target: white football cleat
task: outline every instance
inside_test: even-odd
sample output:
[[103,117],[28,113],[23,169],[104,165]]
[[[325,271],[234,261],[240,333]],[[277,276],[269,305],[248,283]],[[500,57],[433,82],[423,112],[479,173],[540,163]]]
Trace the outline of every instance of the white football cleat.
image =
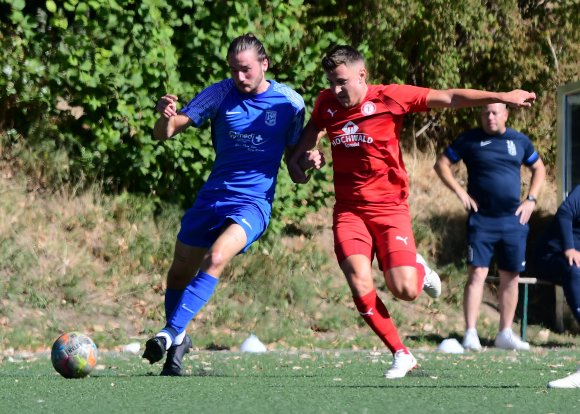
[[400,350],[395,353],[393,357],[393,361],[390,369],[385,372],[384,376],[389,379],[401,378],[405,377],[407,373],[411,371],[417,367],[417,362],[415,358],[412,354],[404,350]]
[[476,329],[466,329],[463,340],[462,345],[465,349],[478,352],[481,351],[482,347]]
[[502,349],[511,350],[521,350],[528,351],[530,348],[530,344],[521,340],[511,329],[508,328],[498,333],[495,339],[495,347]]
[[425,272],[424,280],[423,289],[431,298],[438,298],[441,294],[441,281],[439,275],[428,266],[424,258],[417,252],[416,259],[417,263],[421,264],[424,268]]
[[580,371],[572,374],[566,377],[556,380],[552,381],[547,384],[548,388],[580,388]]

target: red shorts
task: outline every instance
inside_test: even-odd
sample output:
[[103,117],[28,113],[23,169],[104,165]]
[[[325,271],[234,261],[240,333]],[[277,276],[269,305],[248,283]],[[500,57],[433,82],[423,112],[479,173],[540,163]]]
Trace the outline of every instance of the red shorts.
[[349,256],[357,254],[365,255],[371,262],[376,254],[380,270],[385,270],[400,266],[416,266],[416,248],[413,233],[408,203],[404,202],[400,204],[384,204],[376,206],[355,206],[335,205],[333,216],[333,226],[335,253],[340,264]]

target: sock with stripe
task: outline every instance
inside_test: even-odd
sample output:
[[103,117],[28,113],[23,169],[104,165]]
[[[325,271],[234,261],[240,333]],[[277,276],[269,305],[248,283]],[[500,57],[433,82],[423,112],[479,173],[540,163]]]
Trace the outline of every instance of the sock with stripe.
[[354,302],[359,312],[365,321],[391,351],[393,354],[401,349],[408,352],[406,348],[402,343],[388,311],[381,299],[377,295],[376,290],[372,290],[371,292],[361,297],[353,297]]
[[[164,302],[165,308],[166,321],[169,321],[173,312],[177,305],[184,291],[184,289],[167,288],[165,294],[165,298]],[[175,337],[173,341],[173,345],[180,345],[185,337],[185,331]]]
[[417,270],[417,290],[418,294],[423,291],[424,283],[424,279],[426,274],[426,270],[424,266],[420,263],[416,262],[415,266]]
[[[214,292],[218,282],[218,279],[200,270],[196,276],[185,289],[176,304],[169,318],[165,327],[157,336],[162,336],[166,338],[167,344],[167,350],[175,341],[176,345],[180,339],[183,340],[185,330],[188,324],[191,320],[207,302]],[[182,333],[183,335],[179,338]]]

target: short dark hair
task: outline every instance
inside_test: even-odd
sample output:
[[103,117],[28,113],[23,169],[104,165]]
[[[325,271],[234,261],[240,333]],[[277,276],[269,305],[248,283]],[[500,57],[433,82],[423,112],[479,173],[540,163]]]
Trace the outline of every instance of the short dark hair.
[[263,45],[252,33],[247,33],[234,39],[229,46],[228,49],[226,58],[229,59],[229,58],[249,49],[254,49],[257,54],[258,61],[262,62],[263,60],[268,59],[267,54]]
[[364,62],[365,60],[363,55],[354,48],[350,46],[346,45],[336,45],[326,53],[322,60],[322,64],[324,71],[328,72],[333,70],[337,67],[343,64],[348,65],[355,62]]

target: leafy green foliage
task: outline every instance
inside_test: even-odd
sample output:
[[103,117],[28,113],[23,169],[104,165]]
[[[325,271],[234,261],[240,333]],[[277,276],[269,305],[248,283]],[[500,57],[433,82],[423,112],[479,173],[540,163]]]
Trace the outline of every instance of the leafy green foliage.
[[[535,91],[539,100],[532,109],[512,112],[510,126],[527,132],[548,161],[554,161],[555,89],[563,83],[577,80],[577,69],[580,58],[580,34],[574,29],[580,22],[580,4],[574,0],[551,2],[529,0],[494,2],[484,2],[480,0],[464,0],[453,2],[442,0],[373,0],[365,2],[311,1],[311,12],[325,29],[347,38],[367,55],[367,65],[374,80],[383,83],[406,83],[441,89],[459,87],[503,91],[519,88]],[[424,149],[434,147],[441,149],[463,129],[477,126],[478,116],[471,110],[457,111],[440,111],[408,117],[404,145],[409,145],[409,138],[417,138],[417,144]],[[414,137],[415,131],[429,124],[423,136]]]
[[[84,177],[103,180],[110,189],[127,189],[148,194],[159,200],[177,201],[183,205],[191,205],[195,192],[210,172],[213,156],[209,128],[193,129],[166,143],[156,142],[151,135],[151,128],[158,115],[154,110],[157,98],[166,92],[175,93],[183,105],[203,88],[229,75],[225,57],[227,46],[234,37],[251,31],[263,39],[271,55],[272,76],[291,85],[307,85],[317,67],[311,63],[307,72],[285,57],[299,55],[304,26],[302,21],[306,9],[302,2],[270,1],[223,2],[219,7],[210,7],[207,1],[182,1],[173,6],[156,0],[132,2],[127,5],[115,1],[97,0],[86,2],[68,0],[64,2],[35,2],[30,5],[15,1],[3,1],[0,5],[7,12],[0,21],[2,32],[0,44],[7,51],[1,65],[5,75],[0,82],[3,98],[0,103],[6,116],[0,120],[2,127],[13,129],[36,149],[38,158],[45,158],[63,148],[67,154],[65,174],[54,185]],[[275,215],[301,216],[324,203],[320,200],[305,207],[295,196],[294,186],[284,172],[280,180]],[[41,175],[48,181],[56,174],[43,171]],[[39,165],[32,159],[28,165]],[[273,227],[278,231],[282,224]]]
[[[212,1],[186,0],[171,3],[154,0],[123,2],[115,0],[90,0],[40,1],[0,0],[0,46],[4,52],[0,58],[0,129],[3,145],[15,145],[15,155],[42,186],[57,188],[63,183],[74,182],[80,187],[97,179],[113,191],[126,189],[187,207],[212,167],[213,153],[208,126],[190,130],[163,144],[152,139],[150,131],[158,115],[153,108],[158,97],[167,92],[177,94],[182,105],[203,88],[228,76],[225,54],[229,43],[235,36],[251,31],[263,40],[270,55],[270,76],[291,86],[303,95],[309,110],[326,82],[318,66],[323,52],[334,43],[351,43],[365,53],[373,80],[383,83],[402,82],[437,88],[466,87],[495,90],[507,90],[519,87],[537,91],[539,103],[530,110],[513,112],[510,125],[529,134],[548,163],[554,162],[555,90],[560,84],[577,79],[577,65],[580,57],[579,6],[576,0],[553,2],[526,0],[497,2],[425,0],[373,0],[364,2],[281,0]],[[286,224],[297,224],[303,216],[325,204],[331,195],[329,169],[319,172],[307,186],[294,186],[281,168],[271,229],[276,233]],[[462,130],[478,123],[473,110],[432,112],[407,118],[403,144],[438,150]],[[424,126],[428,126],[420,136],[414,134]],[[33,152],[25,157],[25,148]]]

